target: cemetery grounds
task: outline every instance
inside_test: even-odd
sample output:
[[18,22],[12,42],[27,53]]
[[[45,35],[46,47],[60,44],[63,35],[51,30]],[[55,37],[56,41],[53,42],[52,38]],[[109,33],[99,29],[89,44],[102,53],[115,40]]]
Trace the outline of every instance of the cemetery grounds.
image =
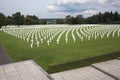
[[102,55],[114,52],[119,52],[120,50],[120,25],[33,25],[29,26],[26,25],[18,27],[16,26],[12,26],[2,27],[2,29],[0,31],[0,43],[6,50],[10,56],[13,61],[21,61],[31,59],[38,63],[41,66],[46,70],[48,69],[48,65],[53,64],[65,63],[66,62],[73,61],[86,58]]

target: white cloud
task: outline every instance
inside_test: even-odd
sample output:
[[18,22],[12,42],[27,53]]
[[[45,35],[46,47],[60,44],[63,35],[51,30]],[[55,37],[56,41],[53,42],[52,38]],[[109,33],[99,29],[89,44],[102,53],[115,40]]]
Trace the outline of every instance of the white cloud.
[[82,13],[84,14],[93,14],[91,15],[96,14],[97,14],[97,11],[95,10],[87,10]]
[[57,14],[57,13],[61,14],[59,13],[63,14],[62,13],[66,14],[64,13],[70,14],[74,14],[72,15],[77,14],[78,14],[78,13],[86,16],[91,15],[93,15],[99,12],[112,11],[117,11],[120,6],[119,3],[120,5],[120,0],[59,0],[55,2],[47,7],[49,11]]
[[77,3],[80,4],[91,3],[95,2],[93,3],[104,4],[106,3],[110,0],[59,0],[55,2],[56,5],[67,4],[73,4]]
[[111,0],[111,1],[110,5],[120,7],[120,0]]
[[85,3],[91,1],[89,0],[60,0],[56,3],[58,4],[62,4],[63,2],[63,4],[74,3],[72,4],[77,3]]
[[100,4],[106,4],[108,0],[98,0],[96,1]]
[[51,5],[47,7],[50,11],[55,11],[59,9],[57,6]]

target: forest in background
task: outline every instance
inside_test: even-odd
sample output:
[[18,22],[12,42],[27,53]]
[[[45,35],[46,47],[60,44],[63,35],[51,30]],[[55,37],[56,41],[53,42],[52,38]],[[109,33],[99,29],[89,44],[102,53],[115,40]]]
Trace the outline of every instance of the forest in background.
[[62,18],[54,19],[39,19],[37,16],[33,15],[26,15],[26,16],[21,14],[20,12],[15,12],[17,13],[12,14],[12,16],[6,16],[2,13],[0,13],[0,29],[1,27],[1,26],[14,25],[19,25],[17,26],[22,25],[36,25],[43,24],[47,24],[48,21],[55,21],[51,24],[120,24],[120,15],[117,11],[113,13],[112,11],[110,12],[103,12],[105,13],[98,12],[100,13],[86,18],[83,17],[83,15],[78,15],[74,17],[70,15],[68,15],[64,18],[60,19]]

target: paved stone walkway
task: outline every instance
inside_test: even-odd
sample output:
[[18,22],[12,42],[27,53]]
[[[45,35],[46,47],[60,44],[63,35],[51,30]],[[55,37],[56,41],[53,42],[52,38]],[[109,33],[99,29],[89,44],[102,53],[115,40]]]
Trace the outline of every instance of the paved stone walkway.
[[0,65],[4,64],[11,63],[11,59],[10,58],[3,47],[0,45]]
[[94,67],[98,69],[111,76],[117,79],[118,80],[120,80],[120,60],[116,59],[108,61],[105,62],[102,62],[94,64],[93,65]]
[[97,70],[90,66],[86,67],[85,67],[71,70],[57,73],[50,75],[56,79],[54,80],[115,80],[115,79],[105,74],[100,71]]
[[48,78],[48,74],[42,70],[43,69],[39,67],[34,61],[30,60],[26,61],[19,62],[13,63],[12,63],[0,66],[0,80],[51,80]]
[[71,70],[60,72],[52,74],[50,75],[56,80],[120,80],[120,60],[118,59],[113,59],[115,60],[111,60],[107,61],[94,64],[92,64],[92,66],[85,67]]

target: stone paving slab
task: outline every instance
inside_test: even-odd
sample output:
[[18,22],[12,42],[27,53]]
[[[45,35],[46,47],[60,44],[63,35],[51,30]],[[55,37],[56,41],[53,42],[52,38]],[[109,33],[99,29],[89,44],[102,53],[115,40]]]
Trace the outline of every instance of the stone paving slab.
[[4,65],[1,65],[0,68],[0,80],[50,80],[43,71],[42,72],[40,68],[38,68],[38,66],[31,60],[27,60],[29,61],[24,61],[20,62],[12,63]]
[[119,80],[120,80],[120,60],[116,59],[112,60],[107,61],[94,64],[92,65],[95,67],[108,74],[114,77]]
[[90,66],[86,67],[85,67],[71,70],[67,71],[60,72],[52,74],[50,75],[56,80],[115,80],[115,79],[111,77],[96,69]]

